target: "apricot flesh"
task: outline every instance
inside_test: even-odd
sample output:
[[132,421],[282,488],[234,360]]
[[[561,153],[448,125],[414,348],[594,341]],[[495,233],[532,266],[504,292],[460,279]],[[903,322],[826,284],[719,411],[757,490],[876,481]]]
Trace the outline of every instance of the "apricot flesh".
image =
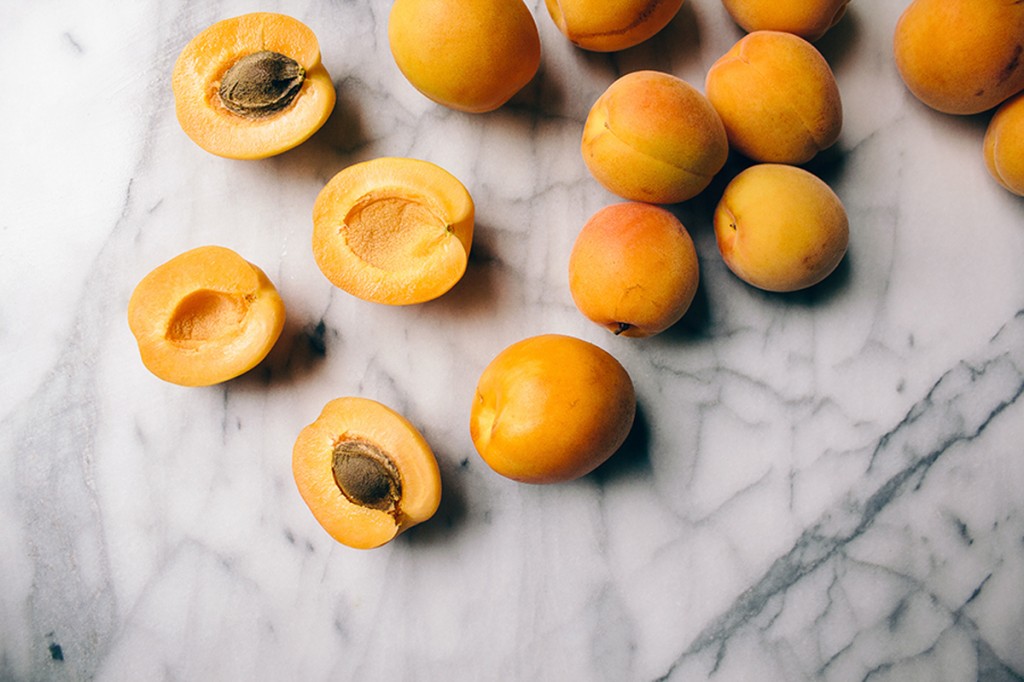
[[262,159],[292,149],[312,136],[326,121],[334,108],[336,95],[332,80],[321,62],[318,40],[312,30],[294,18],[276,13],[256,12],[220,21],[205,29],[189,42],[177,58],[172,76],[176,115],[183,130],[200,147],[213,154],[232,159]]
[[614,2],[603,0],[545,0],[549,15],[560,31],[576,46],[592,51],[607,52],[623,50],[637,45],[651,38],[665,27],[676,16],[684,0],[629,0]]
[[685,314],[695,295],[699,280],[698,258],[692,239],[682,223],[670,212],[657,206],[635,202],[624,202],[605,207],[590,217],[577,237],[569,259],[569,282],[571,295],[578,308],[586,317],[617,335],[632,337],[647,337],[659,333],[674,324]]
[[809,41],[816,41],[840,21],[845,14],[849,0],[788,0],[784,2],[777,0],[722,0],[724,6],[735,22],[748,32],[763,30],[783,31],[797,35]]
[[670,204],[690,199],[704,190],[724,165],[728,155],[728,141],[721,119],[709,101],[695,88],[680,78],[659,71],[638,71],[623,76],[612,83],[593,105],[584,124],[581,151],[586,165],[595,179],[611,192],[625,199],[658,204]]
[[837,141],[842,127],[842,106],[839,88],[828,63],[812,44],[796,35],[778,31],[756,31],[742,38],[708,70],[705,86],[706,95],[721,117],[732,149],[755,161],[794,164],[805,163]]
[[840,199],[826,183],[811,173],[798,167],[780,164],[758,164],[741,171],[727,186],[715,211],[713,221],[717,244],[726,265],[742,280],[761,289],[778,292],[791,292],[817,284],[834,271],[846,252],[849,238],[848,217]]
[[285,307],[276,289],[264,272],[230,249],[218,246],[203,246],[183,253],[154,269],[141,280],[132,293],[128,306],[128,324],[137,341],[143,364],[156,376],[166,381],[185,386],[205,386],[223,382],[243,374],[261,362],[274,346],[284,326]]
[[1003,103],[996,111],[989,123],[983,140],[983,150],[986,166],[992,176],[1002,187],[1015,194],[1024,196],[1024,91]]
[[384,404],[363,397],[343,397],[328,402],[316,420],[301,430],[294,445],[292,459],[293,475],[300,495],[319,524],[338,542],[357,549],[372,549],[388,543],[405,530],[432,517],[440,504],[441,482],[438,465],[432,450],[417,428],[403,416]]
[[902,13],[895,27],[893,46],[896,66],[907,87],[920,101],[941,112],[953,114],[975,114],[995,107],[1024,88],[1024,3],[999,0],[914,0]]
[[417,159],[382,157],[349,166],[333,177],[319,193],[313,208],[313,251],[316,263],[327,278],[336,286],[364,300],[393,305],[415,304],[436,298],[448,291],[460,280],[466,270],[474,229],[474,203],[466,187],[450,173],[435,164]]
[[442,105],[469,113],[483,113],[498,109],[533,79],[540,65],[541,45],[538,30],[532,15],[522,0],[395,0],[389,15],[388,34],[391,52],[398,68],[410,83],[425,96]]
[[477,386],[470,416],[470,435],[480,456],[496,473],[519,482],[543,484],[569,481],[587,474],[604,462],[622,445],[632,427],[636,402],[633,384],[624,367],[608,352],[593,344],[574,337],[556,334],[544,334],[516,342],[498,354],[483,371]]

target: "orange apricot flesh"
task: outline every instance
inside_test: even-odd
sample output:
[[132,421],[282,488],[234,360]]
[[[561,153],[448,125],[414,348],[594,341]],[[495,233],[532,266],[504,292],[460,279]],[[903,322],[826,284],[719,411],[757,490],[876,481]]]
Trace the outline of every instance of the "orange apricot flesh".
[[185,386],[204,386],[223,382],[243,374],[261,362],[274,346],[284,326],[285,307],[276,289],[264,272],[231,250],[221,246],[204,246],[186,252],[157,267],[142,279],[133,292],[128,305],[128,324],[137,341],[143,364],[156,376],[166,381]]
[[437,165],[417,159],[384,157],[352,165],[335,175],[320,192],[314,204],[313,250],[316,263],[329,281],[354,296],[368,301],[394,305],[414,304],[437,298],[456,284],[465,273],[472,241],[474,221],[474,204],[468,191],[458,179]]
[[441,482],[437,461],[429,445],[415,426],[399,413],[377,401],[359,397],[345,397],[329,401],[315,421],[300,431],[293,449],[292,470],[299,493],[320,525],[338,542],[357,549],[372,549],[388,543],[405,530],[432,517],[440,504]]
[[294,18],[267,12],[256,12],[220,21],[201,32],[186,45],[175,64],[171,79],[177,118],[184,132],[203,149],[219,156],[236,159],[261,159],[287,151],[307,140],[326,122],[335,105],[336,93],[330,77],[322,63],[318,41],[311,29]]

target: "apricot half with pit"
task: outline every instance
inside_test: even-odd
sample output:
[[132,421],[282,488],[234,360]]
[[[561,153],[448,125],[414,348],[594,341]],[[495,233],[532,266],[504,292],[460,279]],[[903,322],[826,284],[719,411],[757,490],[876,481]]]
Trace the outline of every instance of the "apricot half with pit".
[[289,16],[265,12],[257,12],[223,20],[202,31],[186,45],[175,63],[172,80],[177,118],[185,133],[202,148],[219,156],[237,159],[259,159],[279,154],[304,142],[326,122],[335,105],[336,95],[332,81],[322,63],[317,38],[309,27]]
[[632,426],[636,404],[634,387],[626,370],[609,352],[584,340],[560,334],[546,334],[525,339],[511,345],[497,355],[483,371],[477,386],[470,416],[470,435],[480,456],[498,474],[520,482],[542,484],[569,481],[587,474],[609,459],[623,444]]
[[415,426],[399,413],[381,403],[362,397],[345,397],[329,401],[316,420],[300,431],[293,449],[292,468],[298,491],[320,525],[338,542],[357,549],[371,549],[385,544],[407,529],[432,517],[440,503],[441,483],[437,461],[429,445]]
[[460,280],[466,269],[473,236],[474,204],[466,187],[449,172],[432,163],[416,159],[383,157],[349,166],[334,176],[320,192],[314,204],[313,250],[316,263],[324,274],[334,285],[359,298],[373,302],[397,305],[420,303],[443,295]]
[[569,290],[577,307],[587,318],[617,335],[632,337],[646,337],[659,333],[674,324],[685,314],[695,295],[699,280],[698,258],[692,239],[680,220],[665,208],[638,202],[624,202],[603,207],[589,219],[576,238],[569,260]]
[[253,368],[266,357],[280,336],[285,320],[285,306],[275,287],[262,270],[228,248],[217,246],[203,246],[183,253],[154,269],[141,280],[132,293],[128,306],[128,324],[137,341],[143,363],[154,375],[168,382],[186,386],[205,386],[227,381]]

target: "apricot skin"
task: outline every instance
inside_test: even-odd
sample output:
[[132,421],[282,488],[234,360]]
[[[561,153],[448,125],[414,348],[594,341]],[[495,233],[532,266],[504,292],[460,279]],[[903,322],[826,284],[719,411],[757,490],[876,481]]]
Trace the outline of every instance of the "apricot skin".
[[577,237],[569,259],[569,282],[571,295],[578,308],[587,318],[618,335],[630,337],[648,337],[659,333],[677,322],[691,305],[699,282],[698,258],[692,239],[681,222],[669,211],[653,205],[635,202],[625,202],[604,207],[590,218]]
[[[431,518],[440,504],[441,480],[437,462],[429,445],[415,426],[399,413],[379,402],[361,397],[343,397],[328,402],[319,416],[299,433],[293,449],[292,462],[293,475],[300,495],[318,522],[337,541],[355,549],[370,549],[384,545],[409,528]],[[332,465],[335,446],[342,440],[359,440],[373,444],[389,456],[401,478],[401,498],[393,512],[358,505],[346,498],[335,481]]]
[[480,456],[497,474],[525,483],[545,484],[569,481],[585,475],[607,460],[623,443],[629,432],[634,418],[636,401],[632,382],[627,372],[615,358],[601,348],[578,338],[555,334],[544,334],[514,343],[496,356],[483,372],[478,382],[470,417],[470,434]]
[[584,160],[593,177],[612,193],[629,200],[660,204],[677,203],[691,198],[702,192],[724,165],[728,155],[728,143],[721,119],[704,95],[683,80],[669,74],[655,71],[638,71],[626,75],[614,81],[592,106],[584,126],[581,149]]
[[989,171],[999,184],[1009,191],[1017,195],[1024,196],[1024,91],[1006,101],[998,108],[990,121],[985,134],[983,145],[984,158]]
[[277,291],[264,272],[231,250],[220,246],[204,246],[186,252],[157,267],[142,279],[133,292],[128,305],[128,324],[137,341],[143,364],[158,378],[183,386],[205,386],[223,382],[247,372],[264,359],[277,341],[285,323],[285,307]]
[[431,100],[453,109],[471,113],[490,112],[502,106],[534,77],[540,65],[541,46],[536,24],[531,13],[522,0],[395,0],[389,16],[388,33],[391,52],[399,69],[412,85]]
[[725,7],[735,22],[748,32],[767,30],[787,32],[797,35],[809,41],[814,41],[820,38],[831,28],[836,25],[845,14],[849,0],[790,0],[786,1],[774,0],[722,0]]
[[[174,66],[172,80],[176,114],[182,129],[200,147],[213,154],[231,159],[261,159],[276,155],[298,146],[321,128],[332,112],[336,101],[336,93],[330,77],[320,60],[319,44],[314,34],[307,26],[288,16],[264,12],[256,12],[221,21],[202,31],[183,49]],[[218,93],[223,75],[241,58],[260,51],[278,52],[294,60],[305,70],[305,78],[296,97],[286,109],[269,116],[258,118],[247,118],[232,112],[224,106]]]
[[635,46],[647,40],[663,29],[676,16],[684,0],[628,0],[621,2],[609,2],[605,0],[545,0],[549,15],[560,31],[574,44],[583,49],[602,52],[620,51]]
[[439,297],[453,287],[465,273],[473,236],[475,207],[469,192],[461,182],[439,166],[423,160],[394,157],[382,157],[349,166],[333,177],[318,195],[313,208],[313,253],[318,266],[327,278],[336,286],[364,300],[391,305],[416,304]]
[[757,31],[742,38],[708,70],[705,86],[707,96],[721,117],[727,133],[730,147],[755,161],[796,164],[805,163],[837,141],[842,127],[842,107],[839,89],[829,65],[813,45],[796,35],[777,31]]
[[1024,3],[1004,0],[914,0],[900,16],[894,32],[893,47],[896,66],[908,89],[923,103],[941,112],[953,114],[975,114],[995,107],[1024,88]]
[[751,285],[768,291],[791,292],[811,286],[825,279],[837,266],[846,252],[849,236],[848,218],[841,201],[827,184],[809,172],[798,167],[779,164],[760,164],[748,168],[736,176],[726,188],[714,214],[714,229],[719,250],[727,266],[741,279]]

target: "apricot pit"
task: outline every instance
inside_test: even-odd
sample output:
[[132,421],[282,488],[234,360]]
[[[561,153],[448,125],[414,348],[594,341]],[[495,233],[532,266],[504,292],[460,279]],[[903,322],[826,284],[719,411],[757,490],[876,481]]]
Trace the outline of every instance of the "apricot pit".
[[347,167],[332,178],[318,195],[313,210],[313,248],[315,260],[322,272],[334,285],[363,300],[394,305],[414,304],[437,298],[456,284],[465,272],[473,236],[474,204],[466,187],[447,171],[427,161],[405,158],[380,158]]
[[402,415],[381,403],[366,398],[346,397],[329,401],[315,421],[301,431],[294,445],[292,463],[294,476],[299,493],[321,526],[338,542],[359,549],[368,549],[384,545],[409,527],[427,520],[435,513],[440,501],[441,484],[438,465],[431,449],[419,431]]

